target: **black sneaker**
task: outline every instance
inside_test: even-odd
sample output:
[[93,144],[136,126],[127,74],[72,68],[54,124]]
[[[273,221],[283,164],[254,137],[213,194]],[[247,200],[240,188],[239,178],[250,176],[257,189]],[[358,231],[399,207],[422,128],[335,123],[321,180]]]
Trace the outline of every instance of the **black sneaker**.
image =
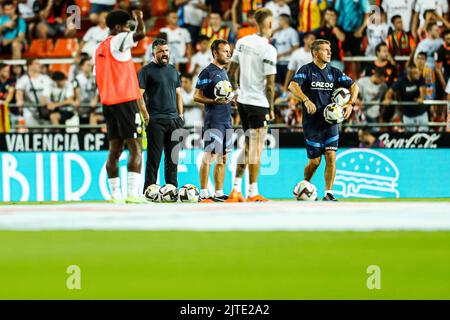
[[325,201],[336,201],[336,202],[338,201],[334,196],[332,193],[327,193],[323,198],[322,200]]
[[209,203],[216,202],[214,198],[215,197],[213,197],[209,195],[208,196],[203,198],[203,197],[200,196],[199,199],[199,201],[197,202],[202,203]]
[[225,202],[228,198],[228,196],[227,195],[224,195],[220,196],[213,196],[213,200],[217,202]]

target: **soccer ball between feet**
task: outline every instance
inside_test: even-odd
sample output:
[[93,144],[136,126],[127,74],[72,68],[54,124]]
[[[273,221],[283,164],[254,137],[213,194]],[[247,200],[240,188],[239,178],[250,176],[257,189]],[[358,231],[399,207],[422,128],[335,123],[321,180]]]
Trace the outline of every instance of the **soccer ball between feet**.
[[159,192],[161,201],[166,202],[176,202],[178,199],[178,190],[175,186],[171,184],[168,184],[160,188]]
[[179,191],[179,197],[182,202],[188,202],[195,203],[199,201],[199,191],[197,187],[191,184],[187,184],[183,186],[182,186]]
[[160,189],[161,187],[157,184],[153,184],[149,186],[145,189],[144,195],[146,199],[151,201],[156,202],[160,201]]
[[293,193],[296,199],[300,201],[302,200],[307,201],[315,201],[317,198],[317,190],[315,186],[311,183],[305,180],[304,180],[300,182],[294,187],[294,189]]

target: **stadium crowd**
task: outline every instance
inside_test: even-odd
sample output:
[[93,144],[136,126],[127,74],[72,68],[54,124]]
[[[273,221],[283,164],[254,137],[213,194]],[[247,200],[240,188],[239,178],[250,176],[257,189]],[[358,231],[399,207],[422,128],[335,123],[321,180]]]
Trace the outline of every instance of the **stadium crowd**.
[[[169,4],[164,0],[139,1],[135,0],[3,0],[1,4],[0,27],[0,54],[3,61],[0,65],[0,99],[3,110],[3,127],[7,127],[5,113],[9,116],[12,125],[63,124],[76,126],[80,124],[100,125],[103,121],[94,77],[92,57],[98,44],[106,38],[109,32],[105,22],[106,13],[114,8],[143,10],[147,23],[147,37],[133,51],[134,57],[142,57],[144,64],[152,60],[151,41],[156,38],[167,39],[171,51],[170,60],[181,74],[186,126],[201,126],[203,122],[203,108],[194,102],[195,84],[200,71],[213,61],[209,45],[216,39],[226,39],[232,46],[239,38],[256,32],[254,13],[259,7],[267,7],[274,13],[274,19],[272,43],[278,51],[276,101],[276,123],[297,126],[301,124],[301,109],[298,102],[289,95],[287,88],[294,73],[303,65],[312,61],[310,46],[315,39],[321,38],[332,42],[332,64],[356,80],[360,88],[360,96],[350,122],[356,124],[402,123],[415,126],[372,127],[374,130],[427,131],[429,122],[445,122],[448,108],[444,105],[423,105],[426,100],[450,100],[450,37],[449,4],[447,0],[333,0],[227,0],[175,0]],[[56,63],[44,66],[37,58],[74,58],[71,65]],[[344,57],[375,56],[375,61],[344,62]],[[81,9],[81,28],[77,28],[76,20],[72,19],[73,5]],[[26,65],[10,64],[6,60],[26,58]],[[239,116],[235,111],[234,124],[239,124]],[[136,71],[142,67],[142,63],[136,63]],[[399,106],[391,101],[402,101]]]

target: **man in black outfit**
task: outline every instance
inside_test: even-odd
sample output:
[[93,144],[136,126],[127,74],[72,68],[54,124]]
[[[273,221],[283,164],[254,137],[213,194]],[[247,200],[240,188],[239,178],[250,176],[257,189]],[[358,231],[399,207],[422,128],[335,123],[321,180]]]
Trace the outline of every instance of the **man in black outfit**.
[[152,45],[152,54],[155,60],[142,68],[138,75],[140,87],[150,116],[150,120],[146,130],[147,134],[147,156],[145,177],[144,190],[150,185],[156,183],[157,179],[159,166],[163,149],[165,154],[164,173],[166,184],[171,184],[177,187],[178,147],[179,141],[176,137],[172,138],[172,133],[177,129],[182,128],[184,124],[183,115],[183,107],[181,91],[181,83],[179,74],[175,67],[169,64],[169,48],[166,40],[160,39],[155,39]]

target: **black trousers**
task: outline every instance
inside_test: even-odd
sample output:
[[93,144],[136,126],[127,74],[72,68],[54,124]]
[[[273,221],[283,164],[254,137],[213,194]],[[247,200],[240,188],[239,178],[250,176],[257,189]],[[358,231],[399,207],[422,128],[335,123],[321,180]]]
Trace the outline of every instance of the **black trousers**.
[[150,121],[146,129],[147,137],[147,157],[145,175],[144,191],[150,185],[156,183],[163,149],[165,154],[164,167],[164,176],[166,184],[171,184],[178,187],[177,174],[180,144],[181,137],[180,139],[175,134],[172,138],[172,134],[175,130],[183,127],[183,120],[179,119],[172,119],[150,120]]

